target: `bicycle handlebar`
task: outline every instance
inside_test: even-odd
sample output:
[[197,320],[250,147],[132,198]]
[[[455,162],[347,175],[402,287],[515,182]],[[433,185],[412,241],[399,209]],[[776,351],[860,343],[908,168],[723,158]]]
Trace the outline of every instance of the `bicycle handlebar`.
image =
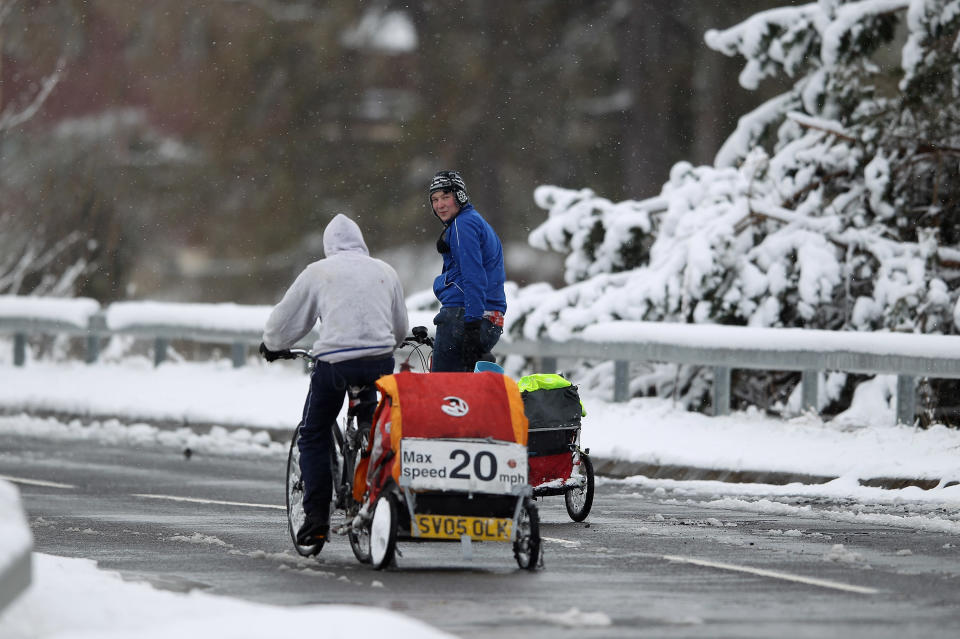
[[424,345],[429,346],[432,348],[434,344],[433,338],[429,337],[427,331],[426,327],[420,326],[412,327],[411,335],[404,338],[403,342],[401,342],[401,346],[415,346]]
[[[421,346],[425,345],[432,348],[434,343],[433,338],[429,337],[426,328],[422,326],[417,326],[412,329],[412,334],[404,338],[399,347],[410,346]],[[277,359],[283,359],[290,360],[298,358],[309,359],[313,359],[313,355],[311,351],[307,349],[297,348],[292,348],[281,351],[277,351]]]

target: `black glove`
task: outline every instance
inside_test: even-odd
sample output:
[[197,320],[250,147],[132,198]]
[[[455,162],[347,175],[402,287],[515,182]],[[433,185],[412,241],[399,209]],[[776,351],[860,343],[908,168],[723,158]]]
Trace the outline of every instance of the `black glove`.
[[267,348],[264,343],[261,343],[259,349],[261,356],[268,362],[272,362],[278,359],[291,359],[293,356],[289,349],[274,351]]
[[436,245],[438,253],[442,254],[449,253],[451,249],[447,241],[445,240],[446,226],[438,239]]
[[481,329],[481,324],[482,320],[475,320],[473,321],[465,322],[464,327],[465,332],[462,347],[462,357],[465,368],[472,370],[477,360],[484,354],[485,350],[482,344]]

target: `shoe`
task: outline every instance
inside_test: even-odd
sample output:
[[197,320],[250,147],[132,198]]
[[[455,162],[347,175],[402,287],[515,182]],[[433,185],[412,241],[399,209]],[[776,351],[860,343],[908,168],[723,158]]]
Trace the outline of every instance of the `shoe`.
[[329,522],[321,522],[307,518],[304,523],[297,532],[296,539],[299,546],[317,546],[322,547],[329,535]]

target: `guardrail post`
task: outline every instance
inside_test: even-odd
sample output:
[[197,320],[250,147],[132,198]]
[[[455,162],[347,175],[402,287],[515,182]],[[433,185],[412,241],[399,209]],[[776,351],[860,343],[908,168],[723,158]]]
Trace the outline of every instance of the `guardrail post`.
[[86,341],[86,346],[85,363],[92,364],[99,360],[101,335],[108,330],[105,312],[101,310],[89,318],[88,325],[88,331]]
[[818,412],[818,398],[819,376],[819,371],[813,370],[803,370],[802,375],[801,402],[801,411],[809,411]]
[[714,416],[728,415],[730,411],[731,377],[731,369],[726,367],[720,367],[718,366],[713,368],[714,381],[713,388],[713,412]]
[[232,361],[234,369],[244,366],[246,358],[247,350],[246,344],[239,342],[234,342],[232,345]]
[[556,357],[540,357],[540,366],[541,372],[546,372],[553,373],[557,372],[558,365],[558,361]]
[[100,339],[99,335],[93,334],[88,334],[86,338],[86,345],[85,364],[91,364],[96,363],[99,357],[100,349]]
[[898,375],[897,380],[896,410],[898,423],[913,426],[915,421],[916,407],[916,401],[915,380],[914,376],[908,375]]
[[613,402],[625,402],[629,400],[629,361],[623,360],[616,360],[614,363],[614,385]]
[[167,338],[157,337],[154,342],[154,365],[159,366],[162,362],[166,360],[167,350],[169,346],[169,341]]
[[18,367],[24,366],[26,357],[26,336],[22,333],[14,333],[13,349],[14,365]]

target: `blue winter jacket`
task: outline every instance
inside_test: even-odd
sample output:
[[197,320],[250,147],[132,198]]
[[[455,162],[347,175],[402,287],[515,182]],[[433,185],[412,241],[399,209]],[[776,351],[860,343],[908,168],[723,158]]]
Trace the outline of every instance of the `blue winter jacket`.
[[464,322],[480,320],[485,310],[506,311],[506,302],[504,290],[505,272],[501,242],[492,228],[469,202],[450,223],[444,234],[444,238],[451,250],[443,254],[443,271],[434,281],[434,292],[443,307],[465,307]]

